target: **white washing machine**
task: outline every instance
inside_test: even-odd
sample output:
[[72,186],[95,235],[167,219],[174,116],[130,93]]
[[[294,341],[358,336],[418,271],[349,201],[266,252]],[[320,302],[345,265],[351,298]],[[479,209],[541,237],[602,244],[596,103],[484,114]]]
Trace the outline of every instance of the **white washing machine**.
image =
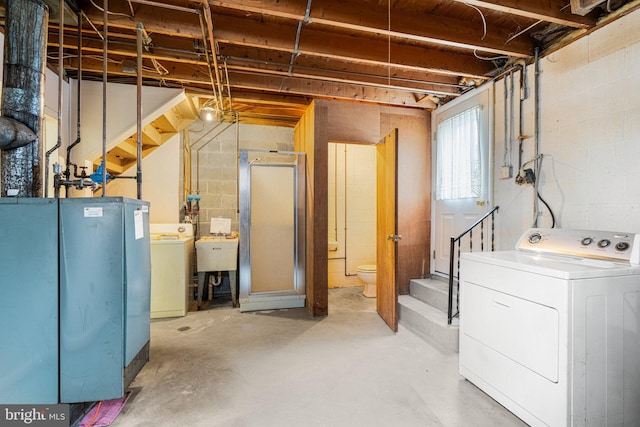
[[151,309],[150,314],[151,318],[177,317],[186,315],[193,300],[193,291],[192,287],[194,263],[194,236],[192,224],[150,224],[151,260]]
[[460,277],[460,335],[459,368],[462,375],[531,426],[598,426],[640,426],[640,265],[640,234],[560,229],[529,229],[519,240],[514,251],[461,254]]

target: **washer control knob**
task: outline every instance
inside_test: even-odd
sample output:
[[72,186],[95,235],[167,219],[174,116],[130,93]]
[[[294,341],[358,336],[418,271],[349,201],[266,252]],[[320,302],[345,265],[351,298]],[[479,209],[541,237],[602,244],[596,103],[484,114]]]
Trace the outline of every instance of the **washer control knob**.
[[606,248],[611,245],[611,241],[607,239],[603,239],[599,241],[598,240],[597,246],[600,248]]
[[616,250],[620,251],[624,251],[628,249],[629,249],[630,246],[628,242],[624,242],[624,241],[622,242],[618,242],[615,246]]
[[531,234],[528,239],[529,243],[531,244],[535,244],[539,243],[542,239],[542,238],[541,234],[536,232],[536,233]]
[[581,244],[584,246],[587,246],[593,243],[593,239],[590,237],[586,237],[581,240]]

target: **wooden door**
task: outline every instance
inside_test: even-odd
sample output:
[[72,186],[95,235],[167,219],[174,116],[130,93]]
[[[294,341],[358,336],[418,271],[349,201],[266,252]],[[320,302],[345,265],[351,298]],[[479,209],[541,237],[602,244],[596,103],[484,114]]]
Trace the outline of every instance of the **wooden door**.
[[376,261],[377,265],[377,312],[395,333],[398,328],[398,311],[397,307],[398,295],[398,288],[396,280],[397,224],[396,216],[397,200],[397,173],[397,138],[398,132],[395,128],[377,146],[377,251]]

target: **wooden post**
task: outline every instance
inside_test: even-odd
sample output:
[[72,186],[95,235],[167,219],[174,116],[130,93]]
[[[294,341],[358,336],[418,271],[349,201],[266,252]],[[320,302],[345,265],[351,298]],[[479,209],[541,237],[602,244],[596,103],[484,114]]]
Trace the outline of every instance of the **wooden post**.
[[0,196],[43,197],[43,172],[41,162],[44,152],[42,138],[46,45],[49,10],[42,0],[7,0],[5,34],[3,87],[2,94],[2,116],[19,121],[32,130],[37,137],[33,142],[18,148],[2,150],[1,155]]

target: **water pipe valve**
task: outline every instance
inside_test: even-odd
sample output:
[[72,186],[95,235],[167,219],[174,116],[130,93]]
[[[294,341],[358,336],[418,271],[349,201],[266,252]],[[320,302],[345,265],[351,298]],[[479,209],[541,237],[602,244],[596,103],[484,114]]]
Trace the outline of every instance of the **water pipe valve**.
[[[93,174],[90,175],[91,180],[95,183],[99,184],[103,184],[102,180],[103,168],[103,163],[101,163]],[[111,178],[110,174],[106,172],[106,182],[108,182]]]

